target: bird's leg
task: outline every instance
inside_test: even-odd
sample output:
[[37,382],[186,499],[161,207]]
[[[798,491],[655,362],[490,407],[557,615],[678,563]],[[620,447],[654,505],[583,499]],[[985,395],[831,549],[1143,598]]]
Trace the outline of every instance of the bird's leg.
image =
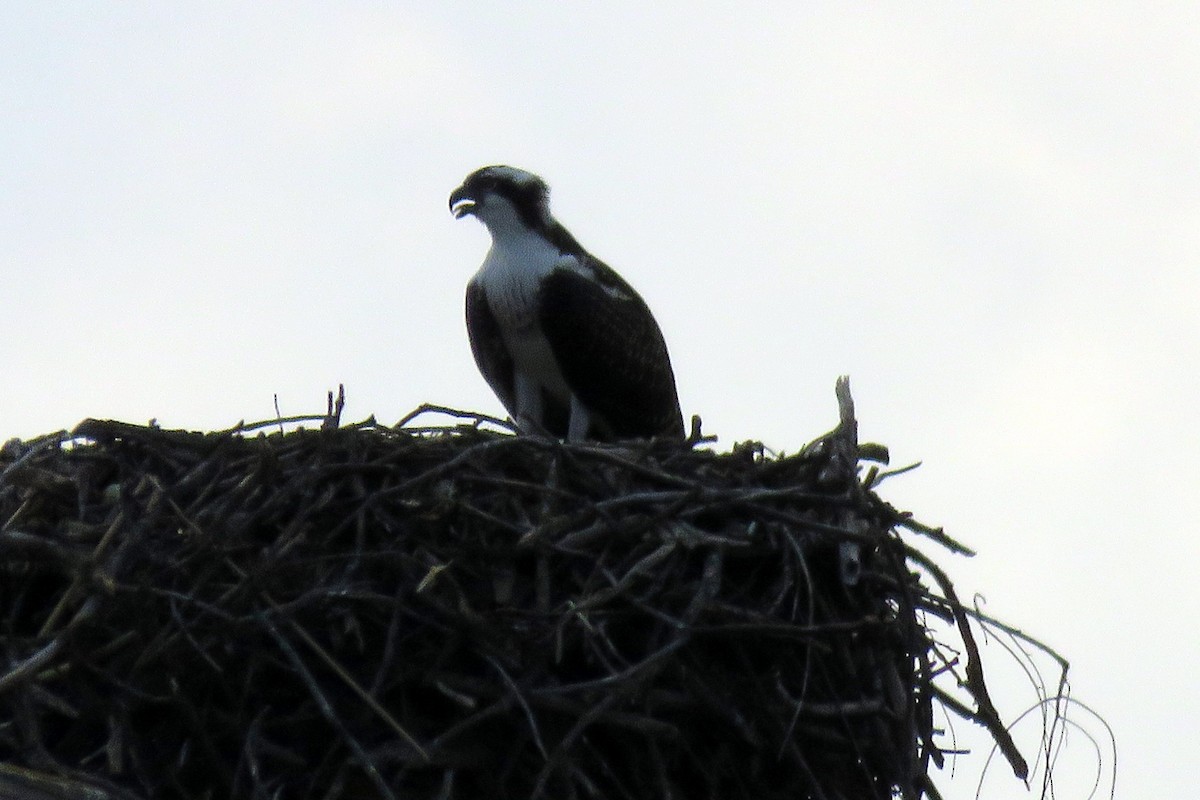
[[580,442],[586,440],[589,431],[591,419],[590,414],[587,409],[573,392],[570,399],[570,406],[567,441],[572,442]]
[[514,384],[515,406],[514,420],[519,430],[526,433],[545,434],[545,427],[543,423],[543,404],[541,387],[535,382],[528,379],[521,371],[517,370],[514,374]]

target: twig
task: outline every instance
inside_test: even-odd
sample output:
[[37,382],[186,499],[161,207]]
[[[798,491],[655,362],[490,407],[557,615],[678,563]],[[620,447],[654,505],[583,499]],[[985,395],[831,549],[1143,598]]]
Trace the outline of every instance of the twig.
[[513,433],[517,431],[516,427],[511,421],[480,413],[461,410],[441,405],[425,403],[419,406],[396,423],[394,428],[399,429],[404,428],[417,417],[427,413],[436,413],[459,419],[472,420],[476,426],[485,422],[509,431]]
[[967,652],[966,675],[966,687],[976,701],[977,709],[969,718],[985,727],[996,742],[1012,768],[1015,776],[1023,781],[1029,774],[1027,762],[1021,755],[1001,719],[990,698],[982,670],[982,660],[969,625],[968,614],[958,598],[951,581],[944,571],[924,555],[912,548],[907,548],[908,557],[916,561],[932,575],[950,603],[963,645]]
[[345,404],[345,392],[343,384],[339,384],[336,402],[332,391],[328,392],[327,404],[328,403],[326,416],[321,425],[321,430],[326,431],[335,430],[339,427],[341,415]]
[[281,633],[272,621],[265,614],[260,616],[260,620],[268,634],[276,643],[308,689],[311,696],[316,702],[322,715],[340,734],[378,791],[380,795],[391,800],[398,800],[384,779],[374,761],[348,729],[334,710],[332,705],[295,649]]

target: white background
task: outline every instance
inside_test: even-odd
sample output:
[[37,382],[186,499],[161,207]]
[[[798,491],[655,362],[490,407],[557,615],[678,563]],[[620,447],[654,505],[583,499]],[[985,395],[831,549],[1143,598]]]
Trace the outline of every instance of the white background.
[[[488,245],[483,227],[448,215],[446,196],[471,169],[504,162],[539,172],[553,186],[553,209],[583,244],[624,274],[655,309],[671,348],[686,416],[697,412],[724,447],[747,438],[790,452],[835,424],[834,377],[850,374],[863,438],[888,443],[896,463],[923,460],[921,469],[884,486],[888,499],[980,550],[975,560],[940,558],[965,597],[982,593],[987,610],[1050,643],[1072,661],[1072,693],[1106,717],[1119,739],[1118,797],[1181,798],[1194,796],[1200,635],[1195,619],[1200,378],[1200,12],[1193,3],[844,4],[840,3],[368,3],[54,3],[8,0],[0,19],[0,439],[69,428],[88,415],[206,430],[275,415],[323,411],[326,390],[347,384],[346,419],[394,421],[425,400],[502,414],[468,355],[461,292]],[[1110,781],[1085,735],[1072,731],[1058,772],[1059,797],[1086,798],[1097,769]],[[948,799],[972,798],[986,751],[977,751],[937,779]],[[1010,719],[1032,698],[993,646],[998,703]],[[991,768],[983,797],[1030,797],[1002,766]]]

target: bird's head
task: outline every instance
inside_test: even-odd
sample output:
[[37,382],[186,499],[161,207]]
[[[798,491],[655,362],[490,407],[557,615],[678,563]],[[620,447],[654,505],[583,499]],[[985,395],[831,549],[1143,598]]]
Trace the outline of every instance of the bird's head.
[[548,203],[549,191],[544,181],[536,175],[517,168],[506,166],[488,166],[474,171],[449,196],[449,208],[457,219],[469,214],[476,216],[494,235],[520,226],[526,229],[543,229],[551,223]]

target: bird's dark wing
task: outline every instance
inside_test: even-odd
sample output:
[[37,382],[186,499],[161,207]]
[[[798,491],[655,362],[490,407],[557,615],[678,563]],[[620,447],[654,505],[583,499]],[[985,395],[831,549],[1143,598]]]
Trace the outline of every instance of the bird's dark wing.
[[498,323],[489,306],[485,292],[476,280],[472,280],[468,285],[466,293],[466,323],[471,349],[480,372],[511,415],[516,417],[513,361],[505,343]]
[[580,260],[585,274],[568,267],[556,269],[542,281],[539,298],[540,321],[568,385],[593,414],[593,438],[633,438],[655,436],[684,437],[683,422],[668,352],[660,329],[642,298],[617,273],[589,255]]

